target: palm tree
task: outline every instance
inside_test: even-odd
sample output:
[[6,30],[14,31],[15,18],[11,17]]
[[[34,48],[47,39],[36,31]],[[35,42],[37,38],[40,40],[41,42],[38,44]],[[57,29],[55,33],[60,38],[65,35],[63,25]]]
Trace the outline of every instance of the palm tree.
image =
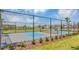
[[71,22],[69,17],[66,17],[65,19],[67,23],[67,28],[68,34],[69,36],[69,30],[70,22]]

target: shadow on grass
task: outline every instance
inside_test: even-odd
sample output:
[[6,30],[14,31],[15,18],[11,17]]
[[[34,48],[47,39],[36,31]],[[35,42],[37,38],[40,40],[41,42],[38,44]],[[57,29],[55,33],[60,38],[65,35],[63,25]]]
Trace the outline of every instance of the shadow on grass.
[[70,47],[74,50],[79,50],[79,46],[75,47]]

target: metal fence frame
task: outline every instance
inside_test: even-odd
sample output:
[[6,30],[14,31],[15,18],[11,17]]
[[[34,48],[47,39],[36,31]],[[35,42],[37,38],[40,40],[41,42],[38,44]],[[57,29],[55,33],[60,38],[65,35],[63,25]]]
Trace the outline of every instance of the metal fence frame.
[[[2,23],[1,12],[6,12],[18,14],[25,15],[32,16],[33,20],[33,25],[32,23],[33,27],[33,42],[34,40],[34,34],[35,30],[34,32],[35,29],[34,28],[35,24],[34,19],[35,21],[35,17],[46,18],[50,20],[50,38],[52,38],[52,34],[51,36],[52,32],[51,34],[52,30],[52,27],[51,29],[52,23],[52,19],[55,20],[56,20],[60,21],[61,25],[61,37],[62,35],[62,27],[63,23],[62,25],[63,22],[61,22],[66,20],[62,20],[54,18],[41,16],[33,15],[27,14],[16,12],[4,10],[0,10],[0,24],[1,22],[0,27],[0,49],[1,47],[1,40],[2,28],[1,29],[2,25],[1,26]],[[16,29],[16,25],[15,28]],[[14,31],[16,32],[16,30]]]

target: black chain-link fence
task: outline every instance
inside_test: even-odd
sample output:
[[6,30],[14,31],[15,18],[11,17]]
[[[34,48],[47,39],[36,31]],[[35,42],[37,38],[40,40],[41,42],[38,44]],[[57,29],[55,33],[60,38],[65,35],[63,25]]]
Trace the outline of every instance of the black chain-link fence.
[[[69,34],[73,32],[78,32],[79,30],[79,24],[74,24],[76,23],[71,22],[67,24],[67,22],[65,20],[53,18],[52,16],[52,18],[48,17],[39,16],[35,15],[31,15],[23,13],[9,11],[5,10],[1,10],[0,19],[1,19],[0,22],[0,42],[2,42],[1,39],[2,41],[1,36],[1,34],[5,35],[6,33],[7,35],[19,33],[22,34],[20,33],[24,34],[22,33],[28,33],[28,35],[26,37],[29,35],[29,38],[31,35],[32,39],[33,40],[31,40],[33,44],[35,41],[36,40],[42,38],[42,39],[49,38],[49,40],[54,37],[57,36],[57,37]],[[13,38],[19,37],[17,36]],[[27,37],[26,41],[28,39],[29,40]],[[16,42],[18,40],[17,38]],[[2,26],[1,24],[2,22]],[[2,30],[2,34],[1,32]],[[3,35],[2,37],[4,37]],[[11,37],[10,38],[11,40]]]

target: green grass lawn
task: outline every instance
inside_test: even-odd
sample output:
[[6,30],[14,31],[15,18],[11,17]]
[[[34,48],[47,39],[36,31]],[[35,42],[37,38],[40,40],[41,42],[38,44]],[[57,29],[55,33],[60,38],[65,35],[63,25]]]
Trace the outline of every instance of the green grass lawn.
[[[20,30],[18,29],[16,30],[3,30],[3,33],[13,33],[17,32],[15,33],[22,32],[33,32],[33,29],[29,29],[25,30],[24,29]],[[39,32],[39,29],[35,29],[35,32]]]
[[39,47],[33,49],[36,50],[78,50],[79,48],[79,35],[77,35],[72,37],[71,38],[59,41],[57,41],[51,44]]
[[[3,33],[13,33],[17,32],[15,33],[22,32],[33,32],[33,30],[33,29],[29,29],[23,30],[25,29],[18,30],[20,29],[14,30],[15,29],[11,30],[3,30]],[[40,32],[40,29],[38,28],[34,29],[35,33],[36,32]],[[42,32],[46,30],[41,29],[41,30]],[[49,30],[48,28],[47,31]]]

